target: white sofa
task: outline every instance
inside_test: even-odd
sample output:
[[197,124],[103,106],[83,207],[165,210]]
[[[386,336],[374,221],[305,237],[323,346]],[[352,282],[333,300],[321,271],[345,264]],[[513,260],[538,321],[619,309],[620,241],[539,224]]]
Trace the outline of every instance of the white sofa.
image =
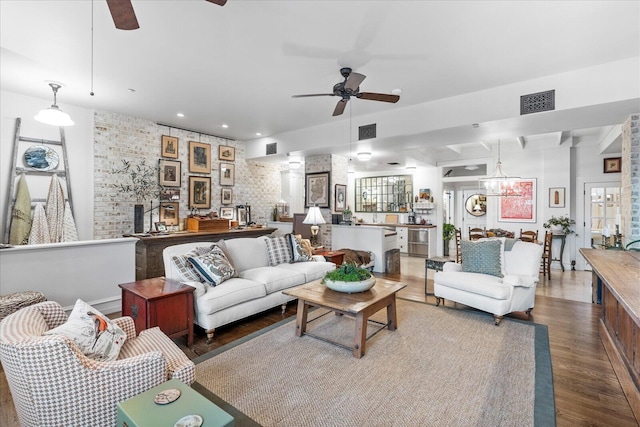
[[237,238],[224,241],[226,254],[239,275],[213,287],[205,283],[185,280],[170,258],[175,255],[184,255],[196,247],[211,246],[215,242],[198,242],[170,246],[164,249],[163,256],[166,277],[195,287],[194,297],[195,323],[204,328],[207,334],[207,343],[212,341],[215,328],[282,304],[283,313],[287,303],[295,298],[282,294],[283,290],[322,278],[329,271],[335,269],[335,263],[327,262],[320,256],[314,256],[314,261],[278,264],[270,267],[268,250],[265,241],[268,237],[264,236],[255,238]]
[[[497,238],[502,241],[501,250],[501,268],[503,277],[498,277],[494,275],[462,271],[462,264],[450,262],[444,264],[442,272],[436,272],[434,279],[434,293],[437,299],[437,306],[444,299],[457,302],[487,312],[492,313],[495,319],[495,325],[499,325],[504,315],[515,311],[524,311],[529,315],[534,306],[536,287],[539,277],[539,273],[542,251],[542,245],[520,241],[515,241],[512,246],[508,243],[505,250],[505,238]],[[462,251],[462,262],[466,261],[464,251]],[[492,240],[488,238],[479,241]]]

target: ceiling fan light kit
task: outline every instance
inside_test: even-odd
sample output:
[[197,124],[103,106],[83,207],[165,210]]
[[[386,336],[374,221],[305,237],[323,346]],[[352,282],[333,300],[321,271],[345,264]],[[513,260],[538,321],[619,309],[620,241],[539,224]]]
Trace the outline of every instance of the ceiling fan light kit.
[[54,103],[49,108],[38,111],[40,112],[33,118],[42,123],[55,126],[73,126],[74,124],[69,115],[61,110],[57,105],[57,92],[61,85],[56,83],[49,83],[49,85],[52,89],[54,94]]
[[353,97],[361,99],[393,103],[399,102],[400,96],[396,94],[385,94],[369,92],[360,92],[360,84],[365,80],[366,76],[358,73],[352,72],[352,68],[345,67],[340,70],[341,75],[344,77],[344,81],[334,84],[332,93],[311,94],[297,95],[291,96],[295,98],[325,96],[337,96],[341,97],[334,110],[333,116],[337,116],[343,114],[345,108],[348,101]]

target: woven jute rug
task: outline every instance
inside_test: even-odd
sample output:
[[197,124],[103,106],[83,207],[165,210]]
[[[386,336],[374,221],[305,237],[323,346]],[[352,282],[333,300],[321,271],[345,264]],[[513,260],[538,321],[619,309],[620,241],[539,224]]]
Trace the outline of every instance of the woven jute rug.
[[[267,426],[555,426],[555,411],[547,329],[543,325],[506,319],[496,328],[492,316],[479,312],[453,309],[420,303],[398,300],[398,327],[396,331],[382,330],[367,341],[366,354],[362,359],[353,358],[351,351],[308,336],[295,337],[295,320],[288,319],[279,324],[196,359],[196,382],[256,422]],[[349,345],[354,335],[354,320],[330,313],[310,323],[307,329],[312,333]],[[385,322],[386,311],[382,310],[373,318]],[[379,326],[371,324],[367,333],[374,332]],[[324,312],[316,310],[309,317],[313,318]]]

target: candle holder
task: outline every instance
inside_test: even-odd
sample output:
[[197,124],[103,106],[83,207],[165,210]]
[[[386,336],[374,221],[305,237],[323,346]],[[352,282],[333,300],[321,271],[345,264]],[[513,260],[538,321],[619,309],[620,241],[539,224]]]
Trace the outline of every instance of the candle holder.
[[617,223],[616,226],[616,232],[614,236],[614,247],[617,249],[621,249],[622,247],[622,236],[620,232],[620,227]]

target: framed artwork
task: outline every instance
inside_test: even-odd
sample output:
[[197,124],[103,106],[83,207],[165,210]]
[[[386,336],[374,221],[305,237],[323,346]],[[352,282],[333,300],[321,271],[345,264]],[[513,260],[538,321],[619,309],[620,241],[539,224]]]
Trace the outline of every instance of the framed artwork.
[[176,187],[181,187],[181,161],[177,160],[173,160],[159,159],[159,183],[161,186]]
[[235,159],[235,148],[230,146],[226,146],[220,145],[219,148],[219,160],[228,161],[234,161]]
[[163,222],[155,222],[155,225],[156,231],[161,232],[167,232],[167,225]]
[[604,161],[604,165],[603,172],[606,173],[620,173],[621,171],[621,157],[617,157],[615,158],[605,158]]
[[180,200],[180,188],[162,188],[160,194],[160,200]]
[[565,208],[565,187],[553,187],[549,189],[549,208]]
[[179,202],[161,202],[159,210],[159,221],[164,223],[168,226],[173,226],[179,224]]
[[330,172],[321,172],[319,173],[310,173],[305,175],[305,207],[317,206],[321,208],[330,208],[329,192],[330,184]]
[[161,142],[161,157],[177,159],[178,157],[178,138],[165,135],[162,135]]
[[235,165],[230,163],[220,163],[220,185],[225,186],[234,186]]
[[189,141],[189,172],[194,173],[200,173],[211,174],[211,148],[210,144],[193,141]]
[[209,209],[211,206],[211,177],[189,176],[189,209]]
[[220,218],[232,220],[234,215],[234,208],[232,207],[221,207],[220,210]]
[[238,225],[241,226],[246,226],[247,224],[247,211],[245,207],[243,206],[238,206],[236,207],[237,213],[236,217],[238,220]]
[[521,196],[515,196],[499,197],[498,221],[505,222],[536,222],[536,178],[531,179],[522,179],[515,183],[513,189]]
[[347,185],[337,184],[335,186],[335,212],[343,212],[346,207],[346,193]]
[[233,199],[232,194],[232,189],[230,188],[222,188],[221,191],[221,204],[226,205],[231,204]]

